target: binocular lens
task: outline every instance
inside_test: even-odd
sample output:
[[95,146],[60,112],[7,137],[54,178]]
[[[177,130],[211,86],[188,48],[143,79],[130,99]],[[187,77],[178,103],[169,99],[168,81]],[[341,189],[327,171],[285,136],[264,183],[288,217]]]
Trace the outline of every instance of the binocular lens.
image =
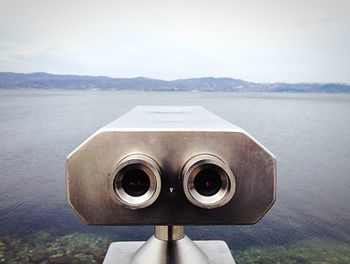
[[126,157],[120,162],[115,170],[111,175],[110,180],[110,193],[113,200],[128,209],[139,209],[144,208],[153,204],[160,194],[161,186],[161,175],[159,165],[151,158],[142,154],[133,154]]
[[148,176],[144,171],[137,169],[131,169],[125,173],[123,178],[122,181],[122,187],[127,194],[134,197],[138,197],[143,195],[149,190],[150,186],[150,180]]
[[231,200],[235,192],[236,187],[234,174],[228,166],[220,159],[214,155],[206,154],[201,154],[195,156],[188,160],[183,169],[182,174],[184,192],[189,201],[196,206],[207,209],[217,208],[225,205]]
[[213,169],[207,168],[208,169],[204,169],[197,174],[194,179],[194,187],[196,191],[200,194],[204,196],[212,196],[216,194],[221,188],[222,184],[222,181],[220,175],[218,171]]

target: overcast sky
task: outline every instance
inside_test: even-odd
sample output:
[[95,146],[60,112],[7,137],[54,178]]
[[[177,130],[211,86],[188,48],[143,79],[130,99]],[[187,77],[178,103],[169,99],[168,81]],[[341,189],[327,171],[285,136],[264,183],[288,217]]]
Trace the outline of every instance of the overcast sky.
[[66,0],[0,0],[0,71],[29,72],[42,71],[61,74],[107,75],[114,77],[131,77],[142,76],[167,80],[185,78],[209,76],[220,77],[230,77],[260,82],[350,82],[350,0],[270,0],[184,1],[178,0],[170,1],[162,0],[152,1],[86,0],[82,1]]

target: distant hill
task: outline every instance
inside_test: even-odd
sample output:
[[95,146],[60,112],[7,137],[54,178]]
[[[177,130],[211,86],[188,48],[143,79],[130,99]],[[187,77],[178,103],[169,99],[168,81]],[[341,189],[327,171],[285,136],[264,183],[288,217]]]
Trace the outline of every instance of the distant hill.
[[28,74],[5,72],[0,72],[0,89],[34,88],[39,89],[71,89],[94,90],[134,90],[138,91],[142,90],[149,91],[214,91],[237,92],[305,92],[340,93],[350,93],[350,85],[338,83],[260,83],[255,83],[233,78],[215,78],[211,77],[184,79],[169,81],[160,80],[141,77],[133,78],[114,78],[103,76],[58,75],[45,73],[32,73]]

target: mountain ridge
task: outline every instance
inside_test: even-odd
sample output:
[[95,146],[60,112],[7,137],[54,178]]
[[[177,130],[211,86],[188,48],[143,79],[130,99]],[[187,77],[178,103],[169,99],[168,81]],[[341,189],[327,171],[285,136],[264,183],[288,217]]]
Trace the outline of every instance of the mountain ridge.
[[72,75],[54,74],[43,72],[26,73],[0,72],[0,89],[31,89],[29,88],[42,89],[97,90],[114,90],[159,91],[211,91],[234,92],[301,92],[336,93],[350,93],[350,84],[340,83],[285,83],[281,82],[269,83],[259,83],[226,77],[202,77],[183,79],[172,80],[170,81],[143,77],[125,78],[115,78],[106,76]]

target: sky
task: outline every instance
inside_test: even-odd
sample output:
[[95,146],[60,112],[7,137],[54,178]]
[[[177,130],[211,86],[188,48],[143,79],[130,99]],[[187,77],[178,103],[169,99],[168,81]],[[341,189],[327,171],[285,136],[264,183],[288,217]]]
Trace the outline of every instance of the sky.
[[0,71],[25,72],[48,72],[58,74],[101,75],[116,77],[135,77],[139,76],[168,80],[207,76],[236,78],[257,82],[333,82],[350,83],[350,0],[214,0],[210,1],[178,0],[137,0],[83,0],[0,0]]

